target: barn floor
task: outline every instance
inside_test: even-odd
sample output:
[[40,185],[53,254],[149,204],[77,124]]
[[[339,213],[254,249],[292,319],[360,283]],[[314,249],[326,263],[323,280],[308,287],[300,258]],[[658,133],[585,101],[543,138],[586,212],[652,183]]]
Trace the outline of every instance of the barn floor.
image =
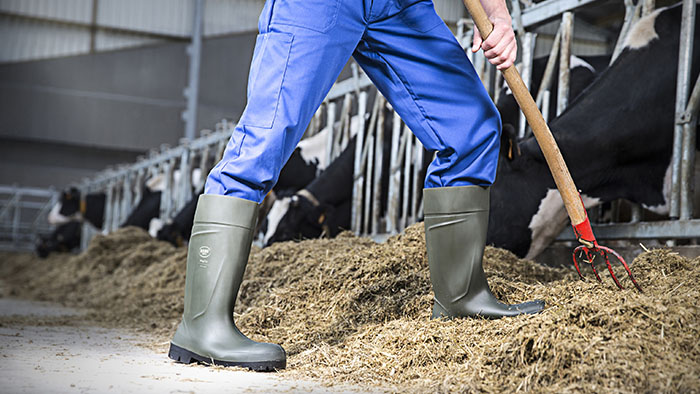
[[[345,387],[396,392],[700,392],[700,266],[700,257],[687,258],[664,248],[644,252],[630,265],[645,292],[631,290],[629,280],[621,281],[628,289],[620,292],[605,274],[603,285],[595,281],[589,267],[586,281],[580,281],[566,259],[565,268],[550,268],[519,258],[504,250],[487,247],[484,262],[493,292],[503,302],[515,303],[533,299],[544,299],[547,308],[541,314],[500,320],[458,319],[450,321],[430,320],[432,296],[421,223],[380,244],[345,233],[334,239],[275,244],[267,249],[253,249],[234,314],[238,327],[253,339],[281,344],[288,353],[288,369],[273,375],[242,375],[262,379],[280,379],[275,389],[299,391],[307,387],[345,392]],[[6,288],[0,288],[0,296],[55,302],[86,311],[81,317],[14,318],[1,320],[0,340],[9,348],[2,355],[34,354],[21,384],[37,384],[32,377],[44,357],[69,366],[81,358],[62,354],[91,355],[95,365],[111,368],[107,362],[116,356],[126,368],[135,368],[133,378],[139,385],[193,379],[216,382],[233,380],[237,371],[213,372],[206,368],[177,366],[164,359],[167,343],[182,315],[186,250],[152,239],[141,229],[125,228],[107,236],[97,236],[80,255],[53,255],[44,261],[28,254],[0,254],[0,277],[6,281]],[[26,333],[50,333],[55,329],[75,336],[64,341],[51,337],[18,343],[9,341],[24,326]],[[113,338],[118,355],[99,353],[100,346],[79,345],[103,337]],[[138,363],[129,366],[128,359],[152,360],[153,373],[142,373]],[[82,374],[99,376],[99,368]],[[78,351],[61,344],[75,342]],[[128,379],[119,379],[118,384],[130,384]],[[74,321],[89,320],[87,327]],[[117,334],[127,328],[130,334]]]
[[125,329],[101,327],[93,322],[85,321],[80,311],[55,304],[7,298],[1,298],[0,303],[0,351],[3,360],[0,372],[0,386],[5,393],[38,393],[42,392],[63,393],[98,393],[109,392],[132,393],[156,392],[161,393],[211,393],[234,392],[263,393],[277,392],[334,393],[369,392],[355,387],[347,386],[325,387],[317,382],[287,378],[274,374],[258,373],[228,368],[212,368],[196,365],[184,365],[171,362],[165,355],[167,344],[155,343],[152,336]]

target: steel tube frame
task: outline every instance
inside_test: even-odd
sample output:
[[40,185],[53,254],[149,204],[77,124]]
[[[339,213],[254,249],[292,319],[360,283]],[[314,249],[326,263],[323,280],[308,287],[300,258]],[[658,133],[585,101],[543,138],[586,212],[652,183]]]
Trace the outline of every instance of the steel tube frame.
[[574,17],[572,12],[566,12],[562,15],[561,34],[561,44],[559,70],[559,80],[557,96],[557,117],[565,110],[568,105],[568,101],[570,82],[570,59],[572,50],[573,32]]
[[[670,214],[671,219],[679,219],[681,212],[681,177],[683,153],[683,139],[684,123],[683,119],[687,106],[690,87],[690,78],[695,22],[696,5],[695,0],[684,0],[683,5],[680,38],[680,43],[678,63],[678,73],[676,91],[676,110],[672,158],[672,164]],[[686,158],[693,155],[686,154]],[[694,146],[685,148],[694,149]],[[686,140],[690,141],[690,136]]]

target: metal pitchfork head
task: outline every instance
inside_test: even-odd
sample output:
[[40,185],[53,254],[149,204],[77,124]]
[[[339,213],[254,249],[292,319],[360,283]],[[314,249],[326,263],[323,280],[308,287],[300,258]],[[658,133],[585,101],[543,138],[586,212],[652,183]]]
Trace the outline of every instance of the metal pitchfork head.
[[593,234],[589,219],[586,215],[585,221],[577,225],[573,225],[574,230],[577,240],[582,244],[574,249],[573,256],[573,261],[576,269],[581,279],[584,279],[578,263],[590,265],[598,281],[602,282],[594,264],[596,258],[602,259],[606,264],[609,272],[619,289],[624,289],[613,270],[613,263],[618,262],[623,266],[632,282],[639,292],[643,291],[635,279],[628,265],[620,254],[611,249],[598,244]]

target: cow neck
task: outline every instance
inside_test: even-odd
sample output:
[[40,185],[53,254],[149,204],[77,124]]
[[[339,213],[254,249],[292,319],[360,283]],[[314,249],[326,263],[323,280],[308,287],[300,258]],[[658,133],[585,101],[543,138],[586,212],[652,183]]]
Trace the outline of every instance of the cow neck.
[[306,199],[315,207],[316,207],[320,206],[320,202],[318,200],[312,193],[305,189],[300,189],[296,194]]

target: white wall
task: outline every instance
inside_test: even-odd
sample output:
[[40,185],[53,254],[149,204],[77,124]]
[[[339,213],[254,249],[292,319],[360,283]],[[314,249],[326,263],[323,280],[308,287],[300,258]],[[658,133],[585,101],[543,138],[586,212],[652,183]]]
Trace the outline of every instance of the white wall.
[[[145,45],[158,42],[187,40],[191,33],[193,14],[194,0],[0,0],[0,63],[13,62],[89,53],[92,41],[95,51],[100,51]],[[263,0],[205,0],[204,35],[212,36],[257,30],[257,20],[263,5]],[[93,27],[93,4],[97,5],[96,19]]]

